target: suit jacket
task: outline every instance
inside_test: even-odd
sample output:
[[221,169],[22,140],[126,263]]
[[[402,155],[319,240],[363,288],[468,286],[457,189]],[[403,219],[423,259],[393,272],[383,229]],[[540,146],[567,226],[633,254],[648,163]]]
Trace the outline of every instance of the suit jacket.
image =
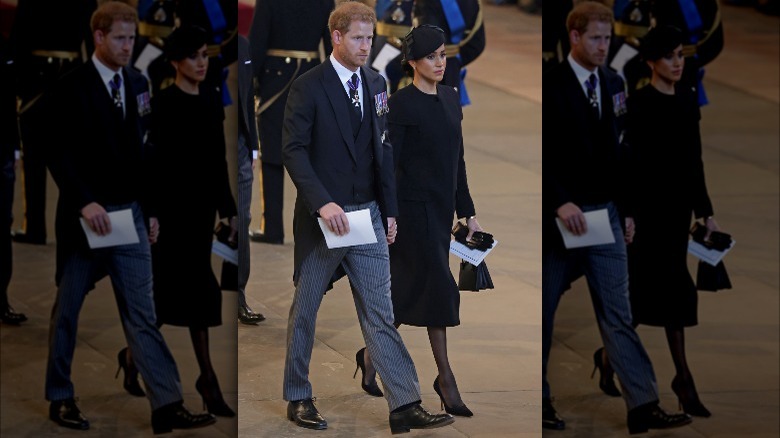
[[[315,245],[324,238],[316,220],[318,209],[331,201],[343,206],[351,200],[352,188],[349,176],[353,173],[356,162],[354,139],[350,122],[348,102],[345,96],[345,91],[333,66],[328,59],[299,78],[292,84],[286,107],[283,129],[283,161],[298,191],[294,215],[295,258],[294,281],[298,278],[300,264]],[[361,67],[363,82],[366,86],[364,97],[364,119],[369,116],[372,124],[372,141],[376,196],[377,203],[384,217],[396,217],[398,212],[392,148],[387,133],[385,114],[379,115],[375,108],[376,96],[387,89],[384,78],[369,68]]]
[[57,242],[58,280],[62,261],[73,251],[89,249],[80,225],[81,209],[92,201],[103,205],[139,201],[146,215],[154,215],[153,207],[148,200],[148,168],[151,157],[145,143],[149,125],[150,99],[147,79],[131,68],[123,68],[122,73],[125,90],[125,127],[123,132],[117,129],[112,99],[91,59],[61,79],[46,102],[46,109],[52,122],[51,137],[48,141],[47,164],[59,189],[59,195],[55,227]]
[[605,148],[617,165],[607,177],[611,181],[612,197],[622,215],[630,215],[632,208],[627,195],[629,159],[627,145],[623,142],[626,107],[624,82],[618,75],[603,67],[598,69],[599,85],[601,89],[601,117],[608,130],[607,145],[598,145],[590,135],[589,106],[588,100],[569,62],[566,60],[543,74],[543,103],[543,248],[563,248],[562,239],[555,223],[558,208],[569,201],[581,207],[583,201],[582,182],[594,178],[594,170],[582,165],[591,159],[597,148]]
[[239,34],[238,39],[238,104],[239,118],[238,122],[239,170],[244,170],[248,161],[250,171],[248,175],[252,175],[251,168],[252,152],[258,150],[258,138],[256,121],[255,117],[254,100],[252,61],[250,57],[250,52],[249,41],[243,36]]

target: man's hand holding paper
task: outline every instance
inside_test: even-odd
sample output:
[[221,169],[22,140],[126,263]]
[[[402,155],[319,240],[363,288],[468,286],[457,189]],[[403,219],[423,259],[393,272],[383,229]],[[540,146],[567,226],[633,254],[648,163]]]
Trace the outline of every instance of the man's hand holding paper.
[[329,202],[323,206],[318,210],[320,217],[330,231],[339,236],[349,233],[349,222],[345,213],[340,206],[333,202]]
[[[569,223],[563,221],[561,217],[556,218],[556,223],[562,236],[565,247],[568,249],[615,243],[615,237],[612,231],[609,215],[607,209],[595,210],[582,213],[576,205],[568,203],[561,207],[571,205],[574,209],[569,210],[570,214],[565,217],[569,219]],[[559,217],[561,214],[561,209],[559,209]]]
[[[318,222],[326,241],[327,247],[330,249],[374,243],[378,242],[374,229],[369,209],[364,209],[345,213],[342,210],[343,218],[336,216],[332,222],[336,224],[341,223],[347,224],[347,231],[340,234],[337,233],[338,228],[324,218],[318,218]],[[340,211],[340,207],[336,206]]]
[[579,236],[587,232],[587,222],[584,215],[578,206],[571,202],[567,202],[557,209],[557,213],[560,220],[572,235]]

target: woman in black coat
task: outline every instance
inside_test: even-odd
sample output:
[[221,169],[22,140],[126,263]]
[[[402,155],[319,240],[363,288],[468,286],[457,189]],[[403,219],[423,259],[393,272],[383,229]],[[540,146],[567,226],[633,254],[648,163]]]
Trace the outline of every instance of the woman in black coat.
[[676,372],[671,386],[686,413],[709,418],[710,413],[700,402],[685,355],[684,328],[697,325],[697,290],[687,266],[687,247],[692,215],[703,221],[709,233],[718,230],[705,181],[699,125],[700,113],[695,91],[675,86],[681,78],[685,61],[682,46],[682,33],[671,25],[651,29],[642,42],[642,56],[652,71],[651,83],[636,92],[628,100],[627,139],[635,157],[637,182],[634,186],[636,199],[635,227],[636,235],[628,250],[630,294],[634,323],[664,327]]
[[[167,57],[176,70],[175,83],[164,89],[153,99],[151,140],[155,152],[157,211],[160,230],[157,242],[152,248],[155,307],[158,325],[166,324],[188,327],[200,372],[195,386],[211,414],[231,417],[236,414],[224,401],[210,358],[208,328],[221,325],[221,288],[211,268],[211,249],[216,216],[230,221],[232,239],[236,239],[237,211],[229,183],[223,122],[224,116],[220,94],[216,90],[202,85],[208,68],[207,35],[203,29],[193,26],[177,28],[166,41]],[[131,364],[128,360],[125,385],[132,385]],[[123,359],[120,351],[120,367]]]
[[[470,234],[482,230],[475,216],[474,205],[469,192],[466,175],[461,125],[462,113],[457,90],[440,84],[447,62],[442,29],[424,24],[412,30],[403,42],[404,67],[413,78],[413,84],[398,90],[389,100],[389,136],[393,146],[399,208],[397,239],[390,247],[391,289],[396,327],[402,324],[426,327],[439,373],[433,386],[449,414],[471,416],[472,412],[463,404],[447,355],[446,328],[459,325],[459,291],[449,267],[449,245],[454,216],[466,219]],[[363,388],[368,392],[380,396],[365,349],[361,349],[356,358],[359,367],[364,370]]]

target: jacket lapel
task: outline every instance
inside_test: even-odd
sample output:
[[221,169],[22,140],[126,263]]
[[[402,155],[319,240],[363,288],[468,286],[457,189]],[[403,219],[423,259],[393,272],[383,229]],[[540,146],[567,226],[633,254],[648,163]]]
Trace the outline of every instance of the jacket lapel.
[[334,118],[337,123],[343,139],[347,146],[353,161],[356,161],[356,157],[353,134],[348,117],[348,113],[349,109],[345,98],[344,91],[337,74],[330,61],[328,59],[324,64],[322,81],[324,89],[334,111]]

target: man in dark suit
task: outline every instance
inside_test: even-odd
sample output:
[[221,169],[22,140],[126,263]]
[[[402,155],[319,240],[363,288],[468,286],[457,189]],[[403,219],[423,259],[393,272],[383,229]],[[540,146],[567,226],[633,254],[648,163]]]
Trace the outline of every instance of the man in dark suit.
[[[88,54],[93,50],[89,27],[89,18],[97,6],[96,0],[77,0],[66,2],[58,0],[20,0],[18,6],[11,37],[17,76],[17,92],[21,102],[19,123],[21,132],[22,150],[24,217],[23,232],[18,231],[13,235],[16,242],[45,245],[47,237],[46,214],[46,190],[47,182],[45,156],[45,129],[40,128],[50,123],[39,104],[55,82],[64,75],[83,63],[81,51],[84,43]],[[47,28],[46,32],[39,31]]]
[[[295,208],[294,232],[295,240],[295,265],[293,277],[296,288],[288,323],[288,336],[284,378],[284,399],[289,401],[287,415],[301,427],[324,430],[328,425],[314,405],[312,399],[312,387],[308,379],[318,307],[336,269],[343,269],[349,279],[367,349],[383,382],[391,412],[389,422],[393,433],[407,432],[412,428],[430,428],[443,426],[454,421],[450,415],[431,415],[420,406],[419,386],[414,365],[394,324],[391,298],[388,244],[395,240],[397,207],[392,151],[386,130],[386,85],[384,79],[371,69],[363,67],[368,58],[376,19],[374,10],[359,2],[345,2],[338,6],[328,20],[334,49],[329,59],[300,77],[292,84],[285,112],[283,139],[283,161],[298,191]],[[334,234],[343,235],[351,231],[346,211],[369,210],[377,243],[329,249],[317,221],[318,216]]]
[[[628,162],[622,141],[625,110],[625,89],[621,78],[603,67],[608,52],[613,19],[611,10],[598,2],[582,2],[572,10],[567,19],[571,50],[566,60],[546,73],[543,78],[543,136],[544,140],[543,201],[543,428],[563,429],[566,425],[553,408],[547,374],[555,311],[561,296],[573,279],[582,274],[587,278],[601,335],[610,361],[621,383],[628,412],[627,424],[630,433],[644,432],[651,428],[668,428],[690,423],[690,417],[684,414],[670,415],[660,409],[652,365],[632,325],[628,288],[626,245],[633,237],[630,202],[626,191]],[[589,227],[582,212],[607,210],[615,243],[566,250],[556,225],[558,218],[573,235],[583,235]]]
[[262,314],[254,313],[247,303],[245,290],[247,285],[250,271],[249,230],[251,196],[254,170],[258,152],[258,138],[255,118],[252,62],[250,57],[249,42],[244,36],[238,35],[238,173],[238,223],[239,234],[237,285],[238,293],[238,320],[245,324],[256,324],[266,319]]
[[328,14],[334,9],[334,0],[257,0],[250,33],[250,44],[260,106],[257,113],[259,128],[262,192],[262,228],[252,233],[252,241],[274,244],[284,243],[283,201],[284,171],[282,165],[282,126],[285,106],[290,86],[293,80],[320,63],[319,44],[322,39],[326,55],[331,52],[331,44],[327,29]]
[[[54,126],[48,130],[62,137],[49,139],[48,161],[50,170],[59,190],[56,222],[57,246],[57,295],[51,317],[49,352],[46,376],[46,399],[50,401],[50,418],[61,426],[77,429],[89,429],[89,423],[75,403],[71,367],[76,342],[78,315],[88,291],[97,279],[107,274],[111,277],[127,342],[133,352],[136,365],[145,382],[152,409],[152,425],[155,433],[167,432],[174,428],[201,427],[216,421],[211,414],[194,415],[183,406],[179,375],[172,356],[156,325],[152,288],[150,244],[156,241],[158,228],[153,208],[147,201],[150,194],[147,172],[150,151],[144,148],[150,104],[148,82],[139,73],[125,67],[130,60],[136,32],[137,16],[134,9],[121,2],[105,2],[93,15],[91,21],[95,50],[91,60],[64,77],[55,87],[46,107]],[[99,236],[111,233],[113,225],[108,212],[130,210],[138,237],[138,243],[90,249],[80,220]]]

